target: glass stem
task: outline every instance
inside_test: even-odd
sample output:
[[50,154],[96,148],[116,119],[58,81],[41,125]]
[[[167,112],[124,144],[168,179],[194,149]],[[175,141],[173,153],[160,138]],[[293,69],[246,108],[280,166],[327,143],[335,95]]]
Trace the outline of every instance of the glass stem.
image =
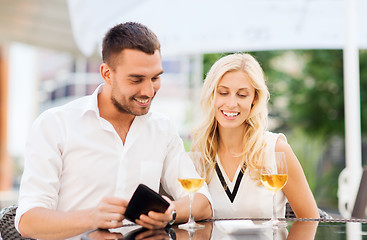
[[194,220],[193,216],[192,215],[192,208],[193,200],[195,192],[189,192],[189,197],[190,201],[189,208],[189,218],[188,223],[195,223]]
[[270,220],[275,221],[277,220],[276,213],[276,197],[275,199],[276,195],[276,191],[274,191],[273,194],[273,206],[272,219]]

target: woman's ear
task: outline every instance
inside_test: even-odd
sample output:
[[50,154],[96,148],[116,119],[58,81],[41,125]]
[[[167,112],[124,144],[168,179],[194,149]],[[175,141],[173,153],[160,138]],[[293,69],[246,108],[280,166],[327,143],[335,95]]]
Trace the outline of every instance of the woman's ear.
[[252,109],[258,100],[257,97],[257,96],[256,94],[253,100],[251,105],[251,109]]
[[106,84],[111,85],[111,70],[109,66],[105,63],[103,63],[102,65],[101,63],[100,69],[100,73],[102,77]]

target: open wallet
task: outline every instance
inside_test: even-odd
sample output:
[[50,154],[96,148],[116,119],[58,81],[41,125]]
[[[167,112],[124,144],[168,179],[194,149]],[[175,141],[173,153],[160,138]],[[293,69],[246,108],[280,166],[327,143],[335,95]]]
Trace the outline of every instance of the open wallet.
[[140,215],[143,214],[147,215],[149,211],[164,213],[166,211],[170,204],[156,192],[150,188],[143,184],[139,184],[133,195],[130,200],[125,212],[125,218],[133,222],[137,219],[139,219]]

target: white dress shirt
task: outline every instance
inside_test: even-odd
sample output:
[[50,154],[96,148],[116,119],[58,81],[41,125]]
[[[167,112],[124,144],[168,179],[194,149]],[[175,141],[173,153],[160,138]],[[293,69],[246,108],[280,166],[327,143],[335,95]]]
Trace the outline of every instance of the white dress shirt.
[[[106,120],[100,117],[97,99],[98,94],[104,85],[100,85],[92,95],[83,97],[60,107],[50,109],[41,114],[33,125],[26,145],[25,164],[21,183],[15,224],[17,229],[21,216],[27,211],[35,207],[42,207],[55,210],[66,211],[77,210],[95,207],[104,196],[117,196],[129,200],[138,184],[143,183],[158,192],[161,183],[165,191],[175,199],[179,199],[187,194],[178,183],[178,161],[184,158],[187,163],[187,171],[194,172],[194,167],[185,152],[183,143],[171,121],[167,118],[157,113],[149,113],[145,115],[135,117],[128,133],[124,144],[112,125]],[[199,190],[211,201],[207,186]]]

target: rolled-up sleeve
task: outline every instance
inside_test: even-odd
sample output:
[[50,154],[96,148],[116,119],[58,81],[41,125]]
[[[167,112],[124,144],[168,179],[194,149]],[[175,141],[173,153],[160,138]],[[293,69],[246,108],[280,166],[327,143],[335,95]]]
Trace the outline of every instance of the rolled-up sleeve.
[[21,181],[21,186],[19,192],[18,206],[15,219],[15,225],[18,230],[19,221],[22,215],[29,210],[36,207],[42,207],[50,209],[55,209],[57,205],[59,188],[60,184],[59,178],[62,170],[62,159],[61,161],[62,147],[61,142],[64,137],[61,124],[51,113],[43,113],[34,123],[30,131],[26,145],[25,155],[24,170]]

